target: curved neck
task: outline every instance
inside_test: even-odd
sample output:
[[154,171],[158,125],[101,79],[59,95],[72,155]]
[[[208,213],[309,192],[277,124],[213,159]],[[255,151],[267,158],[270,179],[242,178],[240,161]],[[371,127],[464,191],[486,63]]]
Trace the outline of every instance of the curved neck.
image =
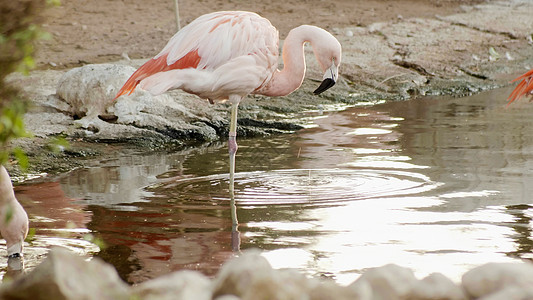
[[312,42],[312,33],[314,26],[306,25],[302,25],[291,30],[284,42],[282,52],[283,64],[284,66],[282,70],[276,70],[267,86],[258,93],[269,96],[284,96],[291,93],[300,87],[303,81],[306,69],[304,53],[304,42]]

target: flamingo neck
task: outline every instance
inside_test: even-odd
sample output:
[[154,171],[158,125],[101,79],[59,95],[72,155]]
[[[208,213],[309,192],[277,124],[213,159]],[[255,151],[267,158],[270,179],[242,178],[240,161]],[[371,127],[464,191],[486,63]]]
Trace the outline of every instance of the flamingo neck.
[[8,173],[4,166],[0,165],[0,208],[9,203],[16,201],[11,180]]
[[275,71],[270,82],[262,92],[260,93],[269,96],[284,96],[291,93],[300,87],[303,81],[306,69],[306,66],[304,54],[304,42],[310,42],[313,46],[313,32],[314,26],[302,25],[291,30],[284,42],[282,51],[283,69]]

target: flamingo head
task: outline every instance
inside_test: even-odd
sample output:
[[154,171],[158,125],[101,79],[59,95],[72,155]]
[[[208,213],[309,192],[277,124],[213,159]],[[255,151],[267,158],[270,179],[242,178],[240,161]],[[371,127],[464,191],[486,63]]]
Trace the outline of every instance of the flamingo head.
[[319,36],[320,42],[314,50],[317,59],[320,66],[324,73],[323,80],[318,88],[313,93],[317,95],[325,91],[335,85],[338,79],[338,69],[341,62],[341,46],[337,39],[332,35],[328,32],[324,30],[322,34]]

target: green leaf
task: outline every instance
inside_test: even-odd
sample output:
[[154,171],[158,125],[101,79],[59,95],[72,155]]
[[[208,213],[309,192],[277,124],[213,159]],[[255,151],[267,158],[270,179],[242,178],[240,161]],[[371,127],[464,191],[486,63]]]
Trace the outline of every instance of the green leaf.
[[52,6],[59,6],[61,5],[61,1],[59,0],[46,0],[47,5]]
[[18,162],[18,163],[23,170],[27,170],[29,166],[29,161],[27,156],[23,150],[20,148],[18,147],[13,150],[13,153],[16,158]]
[[36,229],[34,228],[29,228],[28,233],[28,234],[25,240],[26,242],[30,242],[33,241],[34,238],[36,233]]
[[500,54],[492,47],[490,47],[489,50],[489,60],[494,61],[494,60],[498,60],[500,58]]
[[57,153],[58,152],[60,152],[65,149],[69,149],[70,147],[70,145],[68,141],[63,137],[56,137],[51,140],[48,145],[51,150]]

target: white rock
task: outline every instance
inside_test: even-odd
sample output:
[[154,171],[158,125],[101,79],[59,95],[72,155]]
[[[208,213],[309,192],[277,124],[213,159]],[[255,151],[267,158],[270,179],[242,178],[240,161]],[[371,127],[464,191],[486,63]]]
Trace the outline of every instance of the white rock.
[[496,292],[484,297],[480,298],[480,300],[500,300],[505,299],[503,300],[520,299],[533,299],[533,287],[531,286],[528,287],[511,285],[513,286],[508,286]]
[[268,261],[260,255],[258,251],[250,250],[245,252],[240,256],[225,263],[222,267],[214,280],[213,295],[214,298],[225,295],[234,295],[246,299],[270,299],[276,299],[273,294],[277,294],[278,285],[272,268]]
[[61,247],[54,247],[49,253],[46,259],[30,273],[8,284],[4,284],[0,290],[0,299],[54,299],[58,300],[67,299],[107,299],[111,300],[130,299],[128,285],[121,280],[113,267],[97,258],[95,258],[88,262],[81,257]]
[[[349,287],[341,286],[331,280],[324,280],[310,279],[308,289],[306,293],[308,297],[307,299],[326,300],[351,300],[355,299],[360,300],[368,300],[373,299],[369,296],[371,295],[369,290],[357,290]],[[317,284],[312,284],[314,282]]]
[[147,281],[132,288],[132,295],[144,300],[167,300],[179,300],[181,299],[186,300],[190,299],[203,300],[211,300],[211,282],[207,277],[198,272],[185,270],[176,272]]
[[216,300],[238,300],[242,299],[234,295],[222,295],[224,296],[220,296],[216,298],[214,299]]
[[113,99],[120,88],[135,71],[133,67],[123,65],[103,64],[94,64],[72,69],[62,75],[59,81],[57,88],[57,95],[70,105],[70,113],[80,116],[95,116],[105,113],[106,109],[113,104]]
[[473,269],[464,274],[462,278],[462,285],[468,296],[475,298],[486,296],[496,292],[508,286],[529,287],[533,286],[533,264],[529,263],[489,263]]
[[423,300],[459,300],[466,299],[466,296],[461,288],[448,278],[440,273],[433,273],[420,281],[415,285],[411,295],[410,294],[409,299],[416,300],[414,299]]
[[228,295],[232,295],[244,300],[249,299],[282,299],[287,300],[318,299],[325,300],[329,299],[334,300],[363,299],[358,292],[351,288],[340,286],[332,281],[324,281],[314,278],[308,278],[298,270],[290,269],[274,270],[265,258],[259,255],[259,251],[247,251],[241,256],[226,263],[222,268],[214,281],[213,297],[216,299],[225,299]]
[[[408,299],[408,297],[412,292],[418,281],[411,270],[393,264],[389,264],[384,266],[370,269],[364,273],[362,276],[348,287],[351,288],[359,292],[359,293],[364,292],[366,297],[370,296],[370,299],[381,300]],[[367,291],[370,289],[371,292]]]

